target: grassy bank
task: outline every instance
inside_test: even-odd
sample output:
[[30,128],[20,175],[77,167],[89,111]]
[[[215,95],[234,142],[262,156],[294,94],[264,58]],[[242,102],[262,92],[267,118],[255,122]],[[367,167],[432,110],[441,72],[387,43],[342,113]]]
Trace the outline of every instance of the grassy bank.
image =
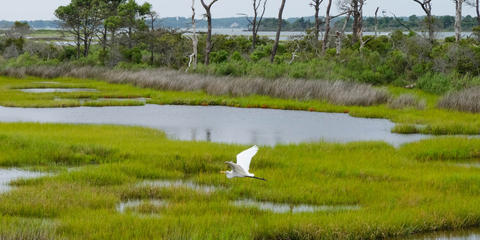
[[[43,178],[14,182],[15,190],[0,196],[0,239],[48,239],[52,238],[85,239],[379,239],[423,232],[480,226],[479,169],[465,167],[460,164],[479,162],[480,141],[461,138],[444,138],[419,142],[396,149],[384,143],[374,142],[343,144],[316,143],[262,148],[253,162],[252,169],[257,175],[267,178],[268,182],[240,179],[228,180],[218,171],[226,169],[224,161],[233,159],[235,154],[248,146],[229,145],[199,142],[183,142],[168,140],[163,133],[149,129],[131,127],[37,124],[21,123],[9,124],[1,123],[0,128],[0,166],[49,170],[52,174]],[[233,201],[243,199],[291,204],[309,204],[321,206],[358,206],[356,210],[322,211],[311,213],[279,214],[250,207],[233,206]],[[216,186],[214,192],[203,192],[180,186],[163,187],[137,184],[145,180],[181,179],[203,185]],[[166,202],[165,207],[145,203],[122,214],[115,210],[117,204],[128,199],[161,200]]]
[[[204,105],[217,105],[250,108],[267,108],[293,110],[348,113],[356,117],[379,118],[387,118],[399,124],[393,131],[400,133],[421,133],[442,135],[449,134],[480,134],[480,114],[461,112],[438,108],[437,104],[440,98],[438,95],[426,93],[419,90],[410,90],[391,87],[386,90],[379,90],[391,96],[384,103],[372,106],[360,106],[340,104],[333,104],[326,100],[314,99],[302,99],[294,97],[278,97],[255,95],[250,95],[245,92],[241,94],[228,94],[229,91],[209,94],[200,87],[194,87],[189,91],[159,90],[155,82],[142,84],[128,81],[117,81],[123,84],[118,84],[86,79],[64,78],[45,79],[32,77],[18,78],[0,77],[0,105],[11,107],[67,107],[90,106],[134,106],[147,104]],[[98,90],[97,92],[49,93],[26,93],[19,90],[25,88],[90,88]],[[338,88],[340,99],[349,100],[349,90]],[[366,88],[356,94],[360,96],[366,92],[370,92],[375,96],[385,96],[385,94],[377,95],[375,89]],[[363,100],[368,101],[377,97],[370,98],[368,94]],[[337,92],[333,91],[328,96],[335,96]],[[178,83],[182,85],[188,86],[188,84]],[[138,87],[132,84],[141,85]]]

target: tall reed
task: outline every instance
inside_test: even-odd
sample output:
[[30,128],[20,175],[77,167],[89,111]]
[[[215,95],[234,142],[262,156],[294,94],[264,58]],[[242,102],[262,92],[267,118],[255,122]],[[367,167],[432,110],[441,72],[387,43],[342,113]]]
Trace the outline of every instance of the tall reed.
[[327,101],[334,104],[368,106],[386,103],[389,98],[388,90],[375,88],[367,84],[340,81],[306,80],[281,79],[273,80],[258,78],[247,78],[219,77],[195,74],[187,74],[176,70],[156,69],[149,69],[136,71],[113,69],[98,67],[79,67],[71,65],[61,65],[59,66],[33,66],[17,68],[6,68],[1,71],[2,75],[17,77],[34,76],[45,78],[52,78],[64,76],[68,77],[100,79],[112,83],[132,84],[139,87],[178,91],[204,91],[209,94],[216,95],[246,96],[253,95],[261,95],[287,99],[309,100],[313,99]]

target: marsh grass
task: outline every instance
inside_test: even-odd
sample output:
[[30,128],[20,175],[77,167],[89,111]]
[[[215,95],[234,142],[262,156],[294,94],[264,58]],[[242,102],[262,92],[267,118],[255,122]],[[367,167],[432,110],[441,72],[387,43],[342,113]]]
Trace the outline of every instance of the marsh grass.
[[52,221],[48,220],[37,219],[31,218],[23,218],[3,216],[0,213],[0,240],[46,240],[55,239],[56,228],[56,224]]
[[419,110],[424,110],[426,107],[426,101],[424,100],[419,100],[415,95],[408,93],[407,94],[403,94],[395,98],[391,98],[389,102],[389,107],[394,109],[411,108],[415,108]]
[[480,113],[480,87],[475,87],[467,89],[460,91],[446,94],[439,102],[438,105],[441,109],[442,108],[460,111],[471,112],[476,113]]
[[149,69],[136,71],[132,71],[94,67],[77,67],[69,65],[62,66],[35,66],[3,69],[1,74],[13,77],[18,77],[34,76],[44,78],[69,77],[104,80],[111,83],[131,84],[140,87],[171,91],[203,91],[208,94],[215,95],[228,95],[236,97],[243,97],[253,95],[261,95],[279,98],[307,100],[312,99],[321,100],[340,105],[354,105],[367,106],[385,103],[389,97],[387,90],[374,88],[370,85],[350,82],[338,81],[308,80],[280,79],[278,80],[224,77],[220,77],[183,73],[179,71],[162,69],[158,70]]
[[[223,162],[248,146],[219,144],[202,142],[185,142],[168,140],[163,133],[149,129],[135,127],[18,123],[0,123],[2,137],[16,143],[4,145],[2,151],[23,151],[36,154],[43,145],[31,143],[42,140],[51,145],[74,149],[87,143],[97,149],[120,149],[111,155],[108,150],[103,156],[124,156],[113,161],[99,161],[71,171],[64,170],[42,178],[15,182],[16,189],[0,196],[0,222],[10,222],[0,232],[7,237],[22,233],[21,228],[14,224],[14,219],[27,218],[51,219],[57,223],[53,229],[28,224],[24,229],[31,231],[26,239],[36,239],[36,231],[49,237],[73,239],[381,239],[431,231],[457,229],[480,225],[479,168],[451,167],[452,158],[462,162],[477,161],[479,141],[466,138],[445,138],[422,141],[396,149],[383,142],[368,142],[344,144],[316,143],[270,147],[262,147],[252,163],[252,168],[257,175],[267,178],[269,182],[259,182],[248,179],[227,179],[218,171],[227,169]],[[303,204],[337,206],[353,205],[361,207],[354,211],[303,213],[274,213],[251,207],[237,207],[231,202],[242,199],[294,205]],[[217,186],[218,190],[207,193],[186,187],[149,185],[141,182],[165,179],[190,181],[197,184]],[[116,209],[121,201],[151,199],[167,202],[167,207],[157,207],[147,204],[120,214]],[[58,165],[53,159],[47,158],[43,161],[11,161],[14,166]],[[68,157],[72,153],[60,152]]]

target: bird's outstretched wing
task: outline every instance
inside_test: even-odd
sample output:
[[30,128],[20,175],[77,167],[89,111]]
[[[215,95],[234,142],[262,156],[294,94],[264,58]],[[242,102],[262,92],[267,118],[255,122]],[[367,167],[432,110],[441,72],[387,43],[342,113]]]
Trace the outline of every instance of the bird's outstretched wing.
[[242,152],[237,155],[237,164],[241,166],[245,171],[249,172],[249,169],[251,161],[254,155],[258,152],[259,149],[256,145]]

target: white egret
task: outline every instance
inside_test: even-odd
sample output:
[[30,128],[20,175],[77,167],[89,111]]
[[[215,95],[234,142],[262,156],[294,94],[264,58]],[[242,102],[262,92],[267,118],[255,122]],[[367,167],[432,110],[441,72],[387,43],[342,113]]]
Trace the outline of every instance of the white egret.
[[244,177],[256,179],[265,181],[267,180],[263,178],[255,177],[253,173],[249,173],[249,169],[251,161],[253,157],[258,151],[259,149],[256,145],[240,153],[236,156],[237,160],[237,164],[230,161],[225,162],[226,164],[230,166],[232,170],[230,171],[223,171],[226,175],[229,179],[237,177],[240,178],[244,178]]

